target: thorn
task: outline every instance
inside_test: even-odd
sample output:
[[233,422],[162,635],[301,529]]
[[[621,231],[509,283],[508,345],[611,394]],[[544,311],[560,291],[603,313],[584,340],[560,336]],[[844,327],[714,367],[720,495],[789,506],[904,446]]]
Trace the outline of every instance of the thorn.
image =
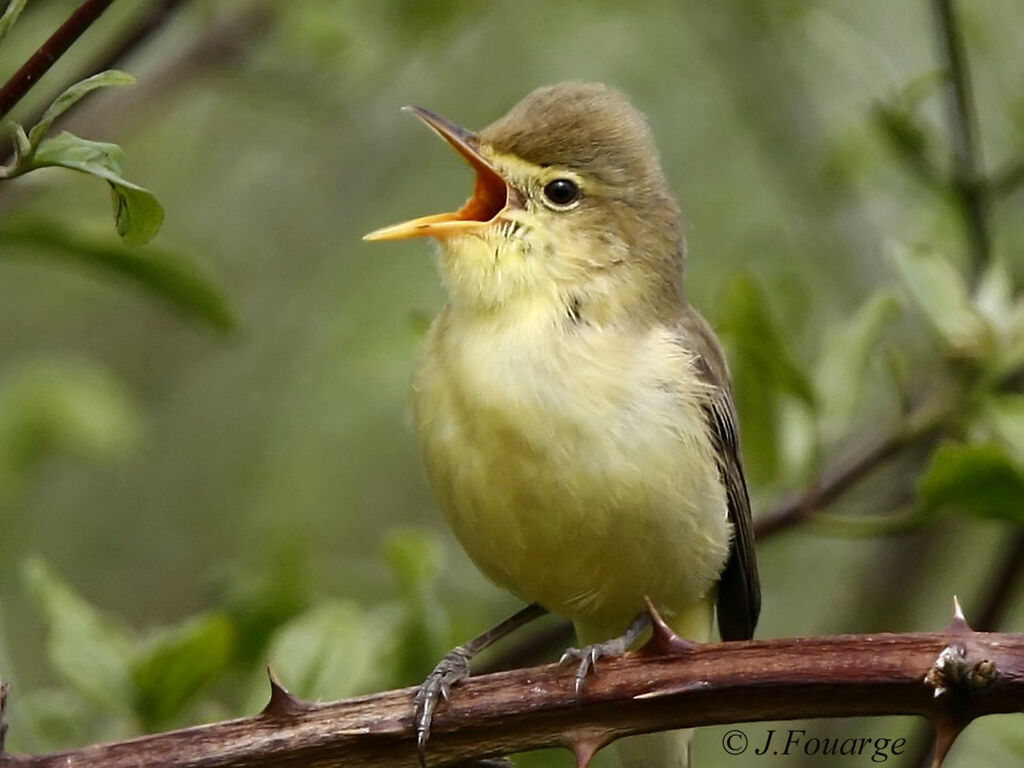
[[260,714],[272,717],[292,717],[298,714],[312,709],[313,705],[294,696],[284,687],[268,664],[267,671],[271,689],[270,699]]
[[974,632],[966,621],[962,608],[957,596],[953,597],[953,618],[949,626],[949,631],[957,633],[970,632]]
[[653,604],[649,597],[645,596],[644,599],[647,610],[651,618],[652,630],[651,638],[640,651],[647,653],[663,655],[681,655],[694,650],[698,645],[677,635],[661,616]]
[[968,724],[969,720],[944,719],[932,721],[935,730],[934,747],[934,756],[930,768],[940,768],[955,740]]
[[604,746],[608,743],[609,739],[602,735],[595,734],[584,737],[580,737],[571,741],[571,748],[575,756],[576,762],[576,768],[589,768],[590,763],[596,753]]

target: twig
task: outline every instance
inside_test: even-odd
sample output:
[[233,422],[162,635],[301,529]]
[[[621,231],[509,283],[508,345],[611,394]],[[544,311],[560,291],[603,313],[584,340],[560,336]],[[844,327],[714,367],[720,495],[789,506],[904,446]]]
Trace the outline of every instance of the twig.
[[840,498],[858,482],[895,455],[912,446],[928,442],[936,437],[945,429],[943,415],[938,412],[924,419],[911,418],[911,422],[918,422],[916,426],[900,429],[876,442],[870,447],[820,476],[810,488],[780,503],[769,512],[759,517],[755,523],[755,532],[759,540],[769,537],[800,523],[815,512],[831,504]]
[[1012,603],[1011,599],[1019,578],[1024,571],[1024,527],[1017,530],[1007,547],[1005,555],[1001,562],[1001,566],[996,569],[994,577],[985,591],[985,597],[981,603],[982,607],[977,623],[979,631],[994,631],[1002,625],[1007,610]]
[[962,34],[953,6],[953,0],[934,0],[938,53],[947,73],[947,111],[953,158],[953,183],[964,219],[971,252],[971,270],[974,284],[990,259],[991,241],[987,219],[988,189],[983,172],[977,115]]
[[5,117],[8,113],[32,87],[69,48],[99,17],[112,4],[113,0],[85,0],[68,18],[0,89],[0,118]]
[[0,680],[0,759],[5,753],[5,738],[8,727],[5,716],[7,699],[9,691],[9,684]]
[[[92,60],[83,66],[57,91],[34,113],[22,121],[23,125],[30,126],[38,122],[48,104],[69,86],[95,74],[115,67],[160,29],[185,0],[161,0],[150,5],[148,12],[139,18],[134,25],[113,41],[110,46],[102,51]],[[0,165],[9,162],[13,153],[13,145],[7,140],[6,148],[0,154]],[[91,96],[87,96],[74,104],[69,111],[58,118],[56,125],[60,125],[70,113],[87,101]]]
[[798,524],[818,510],[830,504],[842,495],[858,481],[898,452],[906,445],[901,434],[897,433],[888,436],[873,446],[818,478],[810,488],[783,501],[766,514],[758,518],[755,523],[755,533],[759,541]]
[[[600,673],[589,679],[581,704],[573,699],[572,673],[553,665],[472,678],[460,683],[458,693],[435,716],[430,755],[437,764],[559,745],[586,755],[617,737],[646,731],[749,721],[867,715],[922,715],[938,721],[953,718],[964,724],[981,715],[1019,711],[1024,700],[1024,635],[976,633],[955,623],[945,632],[895,635],[850,635],[701,645],[671,652],[668,644],[603,663]],[[415,766],[417,761],[412,724],[412,689],[397,690],[329,704],[301,702],[275,684],[271,705],[258,716],[43,756],[0,756],[0,768],[52,768],[69,765],[85,768],[257,766]]]

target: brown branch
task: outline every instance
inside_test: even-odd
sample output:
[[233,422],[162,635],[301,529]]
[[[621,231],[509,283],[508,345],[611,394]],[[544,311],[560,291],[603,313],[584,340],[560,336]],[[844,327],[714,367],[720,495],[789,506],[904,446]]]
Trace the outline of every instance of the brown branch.
[[[671,637],[658,636],[659,644],[602,664],[600,673],[589,680],[581,704],[573,701],[571,672],[553,665],[472,678],[461,683],[452,700],[435,715],[429,754],[435,765],[552,746],[586,752],[627,734],[684,727],[781,719],[883,715],[922,715],[936,722],[965,724],[982,715],[1020,711],[1024,700],[1024,635],[974,633],[961,620],[942,633],[853,635],[740,642],[673,648]],[[258,716],[48,755],[0,757],[0,768],[52,768],[69,765],[85,768],[259,766],[415,766],[417,761],[412,724],[412,689],[396,690],[328,704],[303,703],[275,684],[270,705]]]
[[[128,29],[114,40],[92,60],[83,66],[35,112],[21,121],[24,126],[32,126],[40,120],[46,107],[50,103],[69,86],[103,71],[116,67],[163,26],[173,13],[186,0],[161,0],[150,5],[149,10]],[[0,153],[0,165],[9,162],[13,154],[13,145],[8,141],[5,148]],[[75,110],[90,98],[91,94],[77,102],[55,122],[58,126]]]
[[68,18],[0,89],[0,118],[4,117],[67,50],[101,15],[112,4],[113,0],[85,0]]

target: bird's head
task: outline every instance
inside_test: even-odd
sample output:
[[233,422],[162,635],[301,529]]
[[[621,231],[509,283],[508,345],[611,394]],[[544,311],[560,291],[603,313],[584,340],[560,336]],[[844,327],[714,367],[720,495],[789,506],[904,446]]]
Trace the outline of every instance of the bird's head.
[[681,300],[683,249],[678,210],[661,169],[651,133],[644,118],[618,91],[596,84],[565,83],[535,90],[504,116],[476,135],[423,108],[406,107],[446,140],[472,167],[477,175],[472,196],[458,211],[422,217],[371,232],[365,240],[392,240],[431,235],[440,242],[441,272],[453,303],[493,311],[518,303],[564,306],[597,322],[672,312]]

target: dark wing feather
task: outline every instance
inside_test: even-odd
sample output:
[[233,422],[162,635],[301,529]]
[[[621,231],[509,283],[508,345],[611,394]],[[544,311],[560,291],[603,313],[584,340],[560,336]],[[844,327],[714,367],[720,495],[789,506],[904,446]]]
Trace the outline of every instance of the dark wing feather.
[[688,307],[681,322],[685,344],[697,357],[696,365],[701,378],[714,386],[715,392],[705,405],[705,416],[712,436],[722,478],[726,486],[729,515],[733,528],[733,538],[730,554],[718,586],[717,609],[719,631],[723,640],[744,640],[752,638],[760,613],[760,590],[750,505],[741,460],[735,410],[733,405],[724,358],[712,331],[696,310]]

